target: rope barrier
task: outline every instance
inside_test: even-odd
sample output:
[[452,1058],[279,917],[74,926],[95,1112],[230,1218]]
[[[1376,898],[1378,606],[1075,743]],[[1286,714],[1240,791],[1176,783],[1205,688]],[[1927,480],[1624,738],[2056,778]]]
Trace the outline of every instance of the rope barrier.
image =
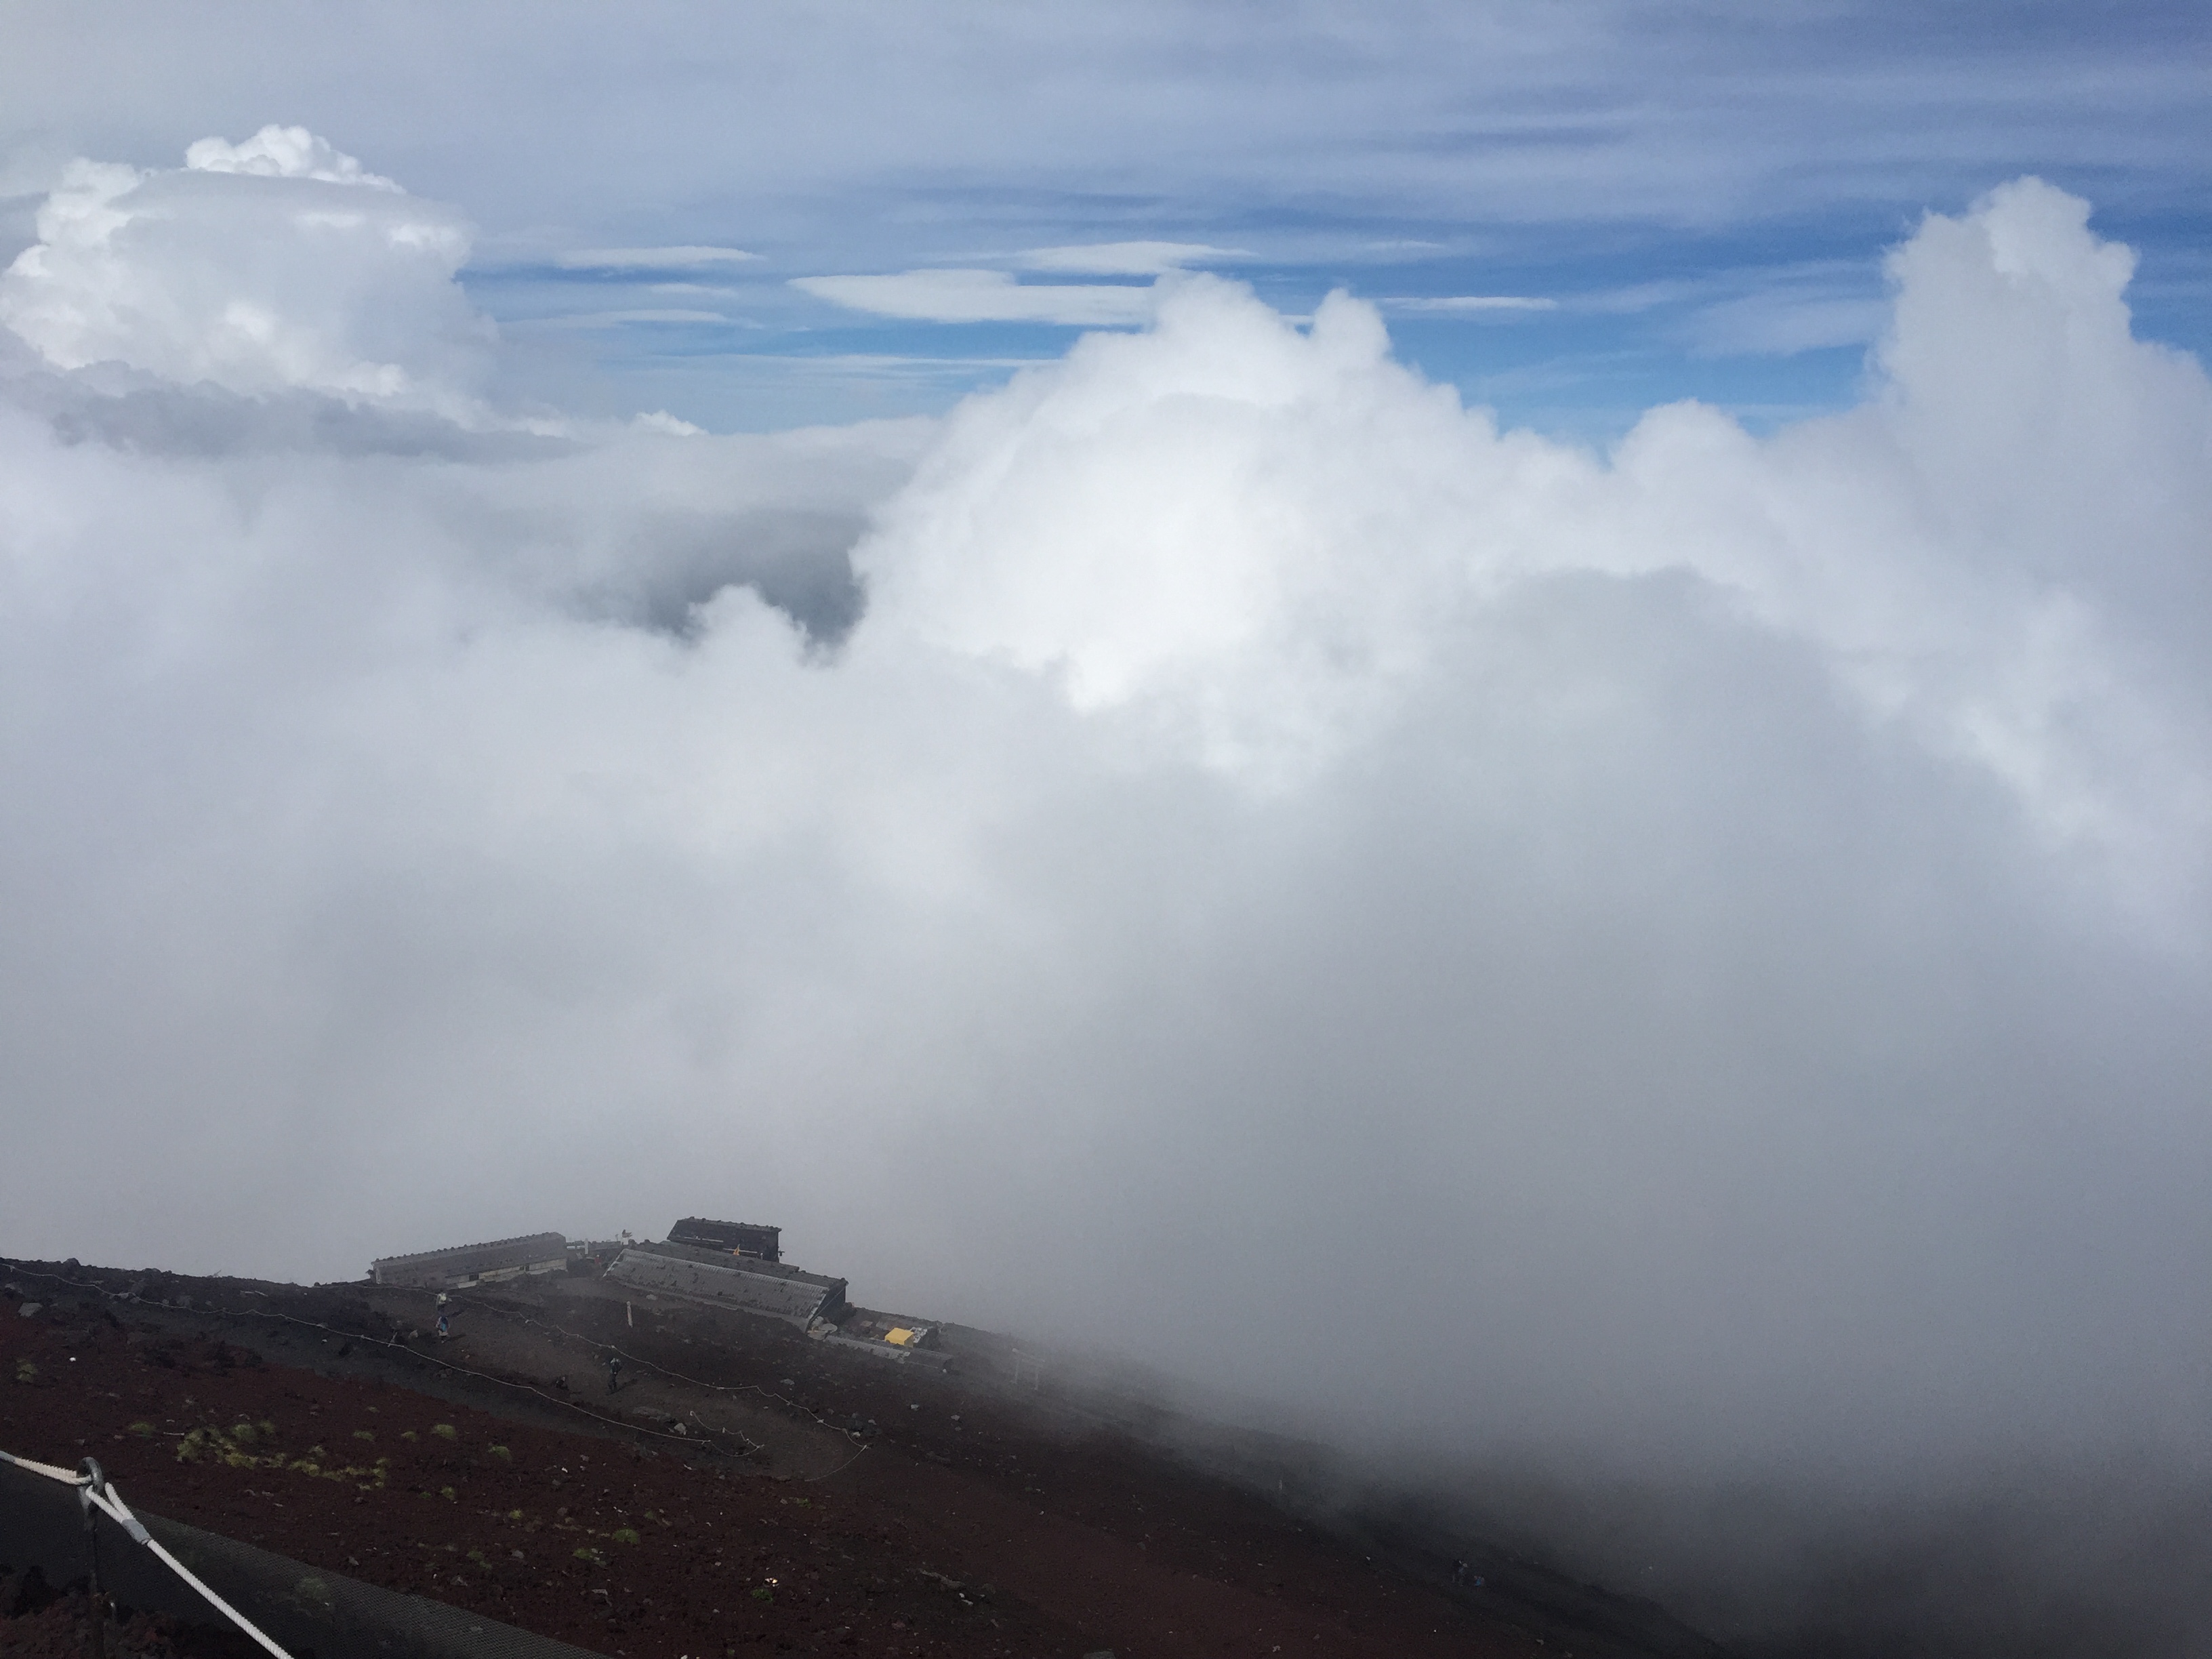
[[495,1316],[557,1333],[591,1347],[600,1348],[693,1387],[725,1393],[753,1392],[798,1412],[818,1425],[844,1437],[857,1448],[851,1457],[823,1474],[802,1478],[805,1484],[815,1484],[834,1477],[857,1462],[871,1448],[860,1436],[829,1420],[805,1407],[755,1384],[719,1384],[691,1377],[641,1356],[631,1355],[616,1345],[600,1343],[588,1336],[491,1304],[455,1296],[453,1301]]
[[[224,1317],[247,1317],[277,1321],[324,1332],[347,1340],[375,1343],[454,1372],[525,1393],[554,1405],[574,1410],[599,1424],[690,1445],[700,1443],[696,1437],[646,1427],[596,1412],[581,1402],[549,1394],[532,1384],[483,1372],[430,1353],[422,1352],[394,1339],[381,1339],[365,1333],[348,1331],[287,1314],[241,1310],[225,1313]],[[717,1429],[701,1425],[708,1433],[730,1436],[753,1451],[761,1448],[738,1431]]]
[[[693,1378],[643,1357],[629,1353],[617,1345],[600,1342],[585,1334],[485,1303],[455,1295],[453,1304],[555,1333],[592,1348],[618,1355],[629,1363],[645,1367],[692,1387],[724,1393],[753,1392],[794,1410],[822,1427],[843,1437],[857,1447],[852,1457],[821,1475],[803,1477],[804,1484],[814,1484],[830,1478],[853,1465],[870,1447],[861,1437],[829,1420],[796,1401],[754,1384],[720,1384]],[[574,1401],[557,1399],[527,1384],[519,1383],[468,1370],[425,1353],[415,1357],[512,1388],[521,1389],[547,1401],[577,1410],[597,1422],[616,1424],[616,1419],[608,1419]],[[240,1310],[234,1316],[279,1319],[349,1339],[375,1341],[381,1340],[343,1331],[288,1315]],[[619,1423],[624,1428],[689,1444],[696,1443],[690,1437]],[[731,1435],[753,1450],[762,1449],[760,1445],[739,1431],[714,1428],[702,1422],[702,1428],[710,1433]]]
[[457,1304],[562,1335],[589,1346],[622,1356],[626,1362],[643,1366],[690,1386],[724,1393],[752,1392],[799,1413],[816,1424],[866,1448],[860,1437],[793,1400],[757,1384],[721,1384],[695,1378],[639,1355],[632,1354],[616,1345],[600,1342],[588,1335],[493,1304],[455,1295],[453,1299]]
[[46,1478],[74,1485],[82,1484],[81,1478],[71,1471],[15,1456],[0,1449],[0,1462],[20,1468]]
[[147,1549],[223,1616],[276,1659],[291,1659],[289,1655],[197,1576],[147,1531],[94,1459],[87,1458],[82,1470],[74,1472],[21,1457],[0,1449],[0,1462],[76,1489],[82,1503],[107,1516],[136,1543]]

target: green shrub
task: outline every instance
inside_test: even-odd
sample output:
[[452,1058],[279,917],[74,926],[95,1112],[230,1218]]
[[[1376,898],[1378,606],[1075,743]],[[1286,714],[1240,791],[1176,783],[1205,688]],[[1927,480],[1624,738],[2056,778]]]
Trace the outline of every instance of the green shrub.
[[512,1462],[512,1455],[510,1449],[504,1445],[494,1445],[488,1448],[489,1455],[504,1462]]
[[457,1429],[451,1424],[434,1424],[430,1431],[434,1436],[449,1442],[457,1442],[459,1437]]
[[635,1545],[641,1542],[641,1535],[633,1528],[626,1527],[616,1529],[611,1535],[612,1540],[620,1544]]

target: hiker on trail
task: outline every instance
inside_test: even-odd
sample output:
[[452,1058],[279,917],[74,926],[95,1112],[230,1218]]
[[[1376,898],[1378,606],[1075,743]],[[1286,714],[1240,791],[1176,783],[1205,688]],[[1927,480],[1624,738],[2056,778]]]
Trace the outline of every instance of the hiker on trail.
[[608,1393],[611,1395],[618,1391],[622,1359],[618,1353],[610,1357],[608,1363]]
[[441,1312],[437,1324],[437,1335],[442,1340],[450,1336],[447,1316]]

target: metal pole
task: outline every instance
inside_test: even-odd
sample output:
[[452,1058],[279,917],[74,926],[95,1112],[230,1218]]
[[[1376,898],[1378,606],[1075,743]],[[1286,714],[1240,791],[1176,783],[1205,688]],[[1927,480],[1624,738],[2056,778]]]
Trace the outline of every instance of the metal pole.
[[100,1583],[97,1525],[93,1494],[106,1488],[106,1475],[96,1460],[88,1456],[81,1462],[80,1469],[88,1483],[78,1488],[89,1567],[88,1617],[91,1622],[91,1649],[95,1659],[106,1659],[105,1603]]

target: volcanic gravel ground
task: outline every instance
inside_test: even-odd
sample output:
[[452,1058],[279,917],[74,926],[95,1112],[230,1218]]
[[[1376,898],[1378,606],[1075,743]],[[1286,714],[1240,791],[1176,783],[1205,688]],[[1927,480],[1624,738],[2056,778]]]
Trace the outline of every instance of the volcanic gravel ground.
[[[89,1626],[87,1593],[82,1586],[58,1593],[37,1578],[10,1575],[0,1579],[0,1653],[27,1659],[82,1659],[88,1650]],[[193,1626],[164,1614],[137,1613],[107,1626],[107,1653],[126,1659],[267,1659],[264,1650],[240,1632]]]
[[[197,1290],[191,1312],[66,1291],[30,1319],[0,1300],[0,1447],[53,1463],[95,1454],[132,1504],[379,1585],[428,1597],[605,1653],[674,1656],[777,1651],[960,1656],[1282,1656],[1606,1655],[1626,1650],[1603,1641],[1540,1637],[1473,1597],[1413,1582],[1119,1434],[1043,1419],[1037,1404],[995,1389],[826,1348],[783,1328],[690,1307],[628,1305],[599,1284],[531,1287],[455,1299],[453,1340],[415,1345],[510,1382],[477,1382],[375,1339],[436,1318],[427,1294],[272,1286],[251,1297],[234,1281],[163,1280]],[[599,1356],[617,1343],[639,1380],[608,1401]],[[0,1649],[15,1651],[26,1620],[0,1620]],[[24,1278],[25,1300],[52,1291]]]

